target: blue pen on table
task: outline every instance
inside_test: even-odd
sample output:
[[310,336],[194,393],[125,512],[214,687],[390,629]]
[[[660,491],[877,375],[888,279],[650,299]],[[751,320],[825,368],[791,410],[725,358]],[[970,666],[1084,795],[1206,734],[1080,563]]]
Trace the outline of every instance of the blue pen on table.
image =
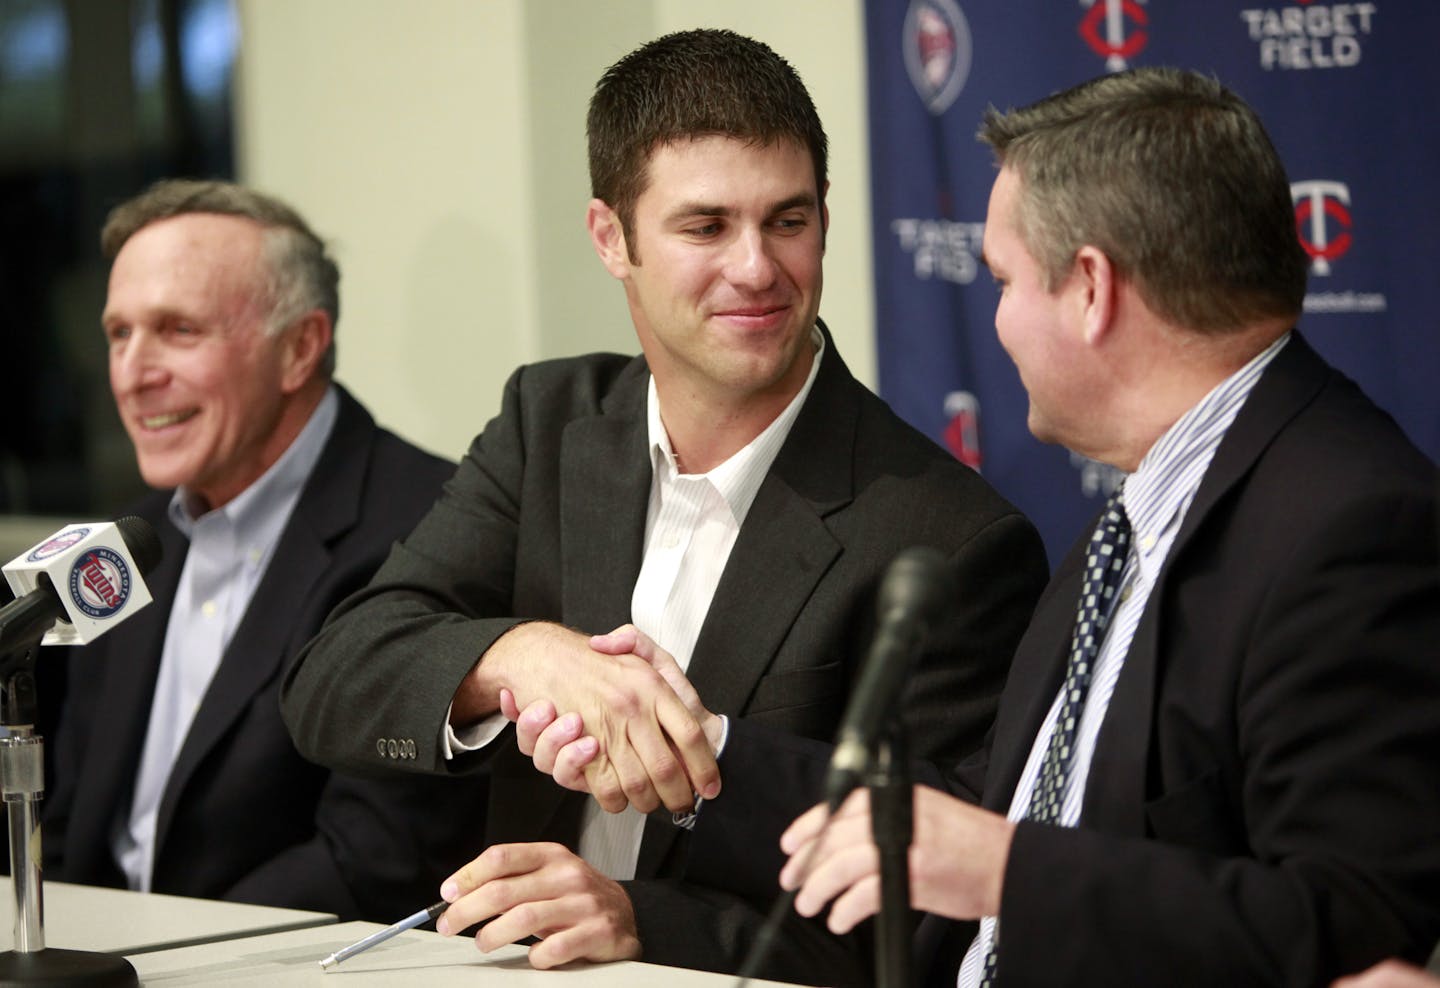
[[343,961],[357,954],[404,932],[436,918],[448,908],[449,904],[442,900],[356,942],[337,951],[319,962],[322,969],[326,971]]

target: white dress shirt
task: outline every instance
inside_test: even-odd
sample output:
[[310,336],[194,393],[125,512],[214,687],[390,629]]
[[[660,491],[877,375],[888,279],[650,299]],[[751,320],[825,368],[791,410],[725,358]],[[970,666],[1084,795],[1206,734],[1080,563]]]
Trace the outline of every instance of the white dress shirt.
[[[817,352],[804,387],[761,434],[719,466],[704,474],[682,474],[663,425],[654,380],[650,380],[647,403],[652,471],[652,486],[647,518],[644,559],[632,595],[632,623],[673,656],[682,670],[687,669],[706,614],[736,538],[759,488],[786,438],[818,372],[823,338],[815,332]],[[608,814],[592,799],[585,806],[579,849],[582,858],[615,880],[633,878],[643,832],[644,816],[630,807],[618,814]]]
[[[647,418],[652,480],[641,569],[632,592],[631,622],[687,668],[711,601],[747,512],[811,389],[824,353],[823,334],[812,328],[815,355],[806,382],[784,410],[756,438],[724,462],[705,474],[682,474],[663,423],[657,390],[652,377],[647,392]],[[586,802],[578,849],[580,856],[602,873],[617,880],[634,878],[645,817],[632,808],[608,815],[593,799]],[[442,744],[446,757],[485,746],[499,734],[507,722],[497,714],[461,731],[447,729]]]
[[331,386],[296,439],[262,477],[221,508],[194,515],[195,499],[182,488],[176,491],[168,507],[171,520],[190,541],[170,615],[144,744],[129,812],[116,819],[110,846],[131,890],[150,891],[158,811],[171,769],[223,654],[246,611],[302,491],[328,439],[338,413],[338,397]]

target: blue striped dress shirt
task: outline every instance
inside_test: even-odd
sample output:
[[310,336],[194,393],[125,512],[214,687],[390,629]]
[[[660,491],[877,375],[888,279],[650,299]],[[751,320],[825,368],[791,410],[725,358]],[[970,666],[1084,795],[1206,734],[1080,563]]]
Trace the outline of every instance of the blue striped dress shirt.
[[[1138,623],[1185,515],[1220,442],[1267,366],[1291,337],[1288,332],[1213,389],[1168,429],[1146,454],[1135,472],[1126,478],[1122,501],[1132,528],[1131,547],[1108,633],[1100,648],[1089,693],[1076,731],[1076,749],[1062,804],[1059,825],[1073,827],[1079,823],[1086,783],[1098,736]],[[1061,701],[1059,690],[1035,740],[1006,816],[1016,822],[1025,818]],[[977,988],[996,925],[996,917],[983,917],[978,933],[963,960],[957,983],[960,988]]]

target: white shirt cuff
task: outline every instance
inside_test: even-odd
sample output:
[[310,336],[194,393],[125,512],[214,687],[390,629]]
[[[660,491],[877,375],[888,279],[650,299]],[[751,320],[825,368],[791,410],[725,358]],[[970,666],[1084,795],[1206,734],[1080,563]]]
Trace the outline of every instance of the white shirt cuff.
[[467,726],[457,731],[450,723],[450,716],[453,711],[453,705],[447,709],[445,726],[441,740],[441,749],[445,759],[449,760],[459,755],[482,749],[491,743],[502,733],[509,722],[501,713],[497,712],[472,725]]

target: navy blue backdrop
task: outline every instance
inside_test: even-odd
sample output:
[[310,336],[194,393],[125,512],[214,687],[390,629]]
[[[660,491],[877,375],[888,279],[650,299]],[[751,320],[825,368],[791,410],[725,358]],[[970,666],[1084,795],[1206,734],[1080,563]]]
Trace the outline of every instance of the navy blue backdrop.
[[1434,312],[1440,264],[1440,134],[1436,124],[1440,89],[1440,4],[1379,0],[1351,3],[1302,2],[1271,6],[1242,0],[866,0],[880,391],[899,414],[979,469],[1039,525],[1053,561],[1060,558],[1117,479],[1111,469],[1038,442],[1027,433],[1024,390],[993,332],[995,289],[979,258],[988,193],[995,174],[991,154],[974,136],[986,105],[1012,108],[1107,71],[1138,65],[1178,65],[1212,73],[1257,108],[1280,152],[1291,180],[1298,236],[1313,259],[1301,330],[1319,350],[1361,384],[1433,459],[1440,458],[1440,342]]

